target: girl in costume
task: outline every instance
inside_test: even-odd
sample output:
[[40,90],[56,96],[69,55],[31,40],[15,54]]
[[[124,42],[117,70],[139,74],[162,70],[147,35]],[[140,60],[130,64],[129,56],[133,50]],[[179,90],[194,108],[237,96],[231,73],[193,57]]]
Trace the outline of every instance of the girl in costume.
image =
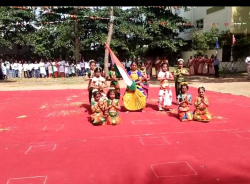
[[108,77],[108,80],[109,78],[111,82],[110,83],[110,87],[114,88],[116,92],[116,97],[114,98],[119,99],[120,99],[120,88],[118,79],[119,75],[118,77],[119,73],[115,70],[115,66],[113,65],[112,65],[107,77]]
[[191,111],[189,106],[192,105],[192,95],[188,93],[187,92],[189,88],[186,82],[182,82],[181,85],[181,94],[180,94],[177,96],[178,100],[178,115],[180,120],[183,121],[191,121],[193,119],[193,115]]
[[[104,88],[108,87],[107,86],[107,84],[105,78],[101,76],[102,72],[102,71],[101,67],[96,67],[98,68],[95,68],[94,72],[94,76],[91,80],[90,88],[91,86],[92,90],[95,89],[96,89],[101,93],[101,97],[104,101],[106,99],[106,95],[104,91]],[[93,100],[93,97],[92,98]]]
[[209,112],[208,110],[209,104],[207,96],[205,94],[205,88],[202,86],[198,88],[198,91],[199,95],[195,98],[195,102],[194,104],[195,108],[194,112],[194,116],[193,118],[195,121],[208,122],[212,120],[212,116]]
[[97,90],[93,92],[93,95],[94,99],[91,103],[91,123],[94,125],[105,125],[106,121],[106,120],[103,113],[105,109],[105,104],[103,100],[101,100],[101,93]]
[[133,81],[133,85],[126,89],[126,91],[123,97],[123,100],[125,108],[129,111],[126,112],[131,111],[142,110],[144,113],[143,109],[146,105],[146,95],[141,86],[140,85],[141,81],[142,83],[142,76],[141,72],[137,70],[137,64],[134,60],[131,64],[131,71],[128,72],[128,74],[131,78]]
[[189,73],[184,67],[183,69],[183,64],[184,60],[183,59],[179,59],[178,62],[178,68],[174,71],[175,81],[175,87],[176,99],[176,103],[178,103],[178,101],[177,97],[180,93],[180,84],[181,82],[185,82],[185,80],[184,76],[189,75]]
[[172,80],[174,80],[174,78],[170,72],[169,73],[169,68],[167,63],[162,63],[161,66],[161,70],[158,75],[158,79],[160,82],[159,98],[158,105],[159,110],[161,111],[165,109],[167,110],[171,110],[172,108],[172,93],[169,82],[167,81]]
[[113,88],[108,91],[107,96],[108,98],[105,103],[105,111],[107,118],[107,124],[110,125],[119,125],[121,122],[121,118],[119,116],[119,112],[121,108],[120,107],[119,99],[116,99],[116,90]]
[[89,92],[89,102],[91,105],[92,91],[93,89],[90,84],[91,84],[91,81],[94,76],[94,70],[96,66],[96,64],[94,60],[90,61],[90,70],[87,72],[86,73],[85,80],[90,82],[88,82],[88,86],[87,88]]
[[150,80],[150,76],[146,69],[146,66],[144,62],[142,62],[140,67],[140,71],[142,75],[142,83],[141,81],[140,85],[143,89],[148,99],[149,82],[148,81]]

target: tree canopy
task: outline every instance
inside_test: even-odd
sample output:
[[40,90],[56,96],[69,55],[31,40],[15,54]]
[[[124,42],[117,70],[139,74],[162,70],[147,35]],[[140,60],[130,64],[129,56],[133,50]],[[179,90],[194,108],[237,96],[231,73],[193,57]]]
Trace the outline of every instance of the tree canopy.
[[[32,54],[36,56],[51,58],[52,57],[76,57],[77,48],[82,56],[88,57],[92,57],[96,58],[104,55],[104,48],[103,44],[106,40],[108,31],[108,24],[110,20],[108,7],[96,7],[92,8],[86,7],[0,7],[0,27],[2,35],[0,38],[0,45],[9,47],[13,44],[28,45],[33,48]],[[179,33],[191,27],[187,20],[175,14],[173,7],[161,6],[163,7],[149,7],[133,7],[129,9],[123,9],[120,7],[114,7],[114,28],[111,43],[111,48],[122,57],[165,55],[167,53],[176,53],[186,42],[182,39],[178,37]],[[177,7],[185,9],[187,7]]]

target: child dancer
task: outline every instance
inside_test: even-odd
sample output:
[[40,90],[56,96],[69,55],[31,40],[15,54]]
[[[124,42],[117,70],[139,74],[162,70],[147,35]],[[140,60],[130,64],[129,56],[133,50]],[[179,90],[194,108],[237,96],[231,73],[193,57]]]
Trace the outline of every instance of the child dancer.
[[91,81],[90,87],[93,89],[91,90],[96,89],[101,93],[101,98],[104,99],[106,98],[106,95],[104,91],[104,88],[108,86],[107,85],[105,78],[101,76],[102,72],[102,69],[100,67],[96,67],[98,68],[95,68],[94,72],[94,76]]
[[144,62],[142,62],[140,67],[140,71],[142,75],[142,83],[141,81],[140,85],[143,89],[144,90],[147,97],[148,98],[149,83],[148,81],[150,80],[150,76],[147,71],[146,68],[146,66]]
[[187,92],[189,87],[188,86],[186,82],[182,82],[181,85],[181,94],[180,94],[177,96],[178,100],[178,115],[180,120],[183,121],[191,121],[193,119],[193,115],[190,109],[189,105],[192,105],[192,95],[188,93]]
[[89,93],[89,102],[91,105],[92,92],[93,88],[90,86],[92,78],[94,75],[94,70],[96,66],[96,64],[94,60],[90,61],[90,70],[87,71],[86,74],[85,80],[88,80],[89,81],[87,89],[88,89]]
[[117,125],[121,123],[121,118],[120,120],[119,114],[120,108],[119,99],[115,99],[116,94],[116,90],[113,88],[114,89],[110,89],[107,94],[108,100],[106,100],[105,111],[106,111],[107,119],[107,124],[110,125]]
[[209,112],[208,110],[209,104],[208,99],[205,95],[205,88],[202,86],[198,88],[198,93],[199,93],[195,100],[194,106],[195,106],[194,116],[194,120],[204,122],[208,122],[212,120],[212,116]]
[[184,60],[183,59],[179,59],[178,62],[178,67],[174,72],[174,76],[176,77],[175,80],[175,87],[176,99],[176,103],[178,103],[178,101],[177,97],[180,93],[180,84],[181,82],[185,82],[185,78],[184,77],[185,75],[189,75],[188,71],[187,70],[183,68],[183,64]]
[[168,80],[174,80],[173,76],[172,75],[168,70],[169,70],[168,65],[167,63],[162,63],[161,66],[161,70],[158,75],[158,79],[160,82],[159,98],[158,105],[160,111],[164,110],[165,109],[170,111],[172,108],[172,92],[170,88],[170,86]]
[[101,100],[101,93],[99,91],[95,91],[93,94],[94,99],[91,103],[91,121],[93,125],[105,125],[106,121],[106,120],[103,113],[105,109],[105,106],[104,101]]
[[116,93],[116,97],[114,98],[119,99],[120,99],[120,88],[119,84],[117,71],[115,69],[114,65],[112,65],[107,77],[108,77],[108,80],[109,78],[111,82],[110,83],[110,87],[113,87],[115,89]]

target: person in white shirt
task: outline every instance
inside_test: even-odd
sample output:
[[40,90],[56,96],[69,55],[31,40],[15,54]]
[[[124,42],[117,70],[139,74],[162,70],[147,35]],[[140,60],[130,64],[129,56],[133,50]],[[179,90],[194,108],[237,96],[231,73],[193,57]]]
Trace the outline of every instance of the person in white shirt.
[[[13,69],[12,69],[13,72],[14,73],[13,78],[15,78],[18,77],[18,63],[17,60],[15,60],[13,65]],[[14,71],[13,71],[14,70]]]
[[54,76],[56,79],[58,76],[58,64],[56,60],[55,59],[52,63],[53,66]]
[[35,77],[38,78],[39,78],[40,73],[39,72],[39,65],[37,61],[36,60],[33,66],[35,73]]
[[28,65],[26,61],[25,61],[23,65],[24,76],[25,78],[29,78]]
[[82,76],[84,76],[86,71],[85,70],[85,64],[84,60],[82,61],[80,61],[81,72]]
[[130,66],[131,68],[131,61],[129,60],[127,61],[126,62],[126,69],[128,73],[131,69]]
[[5,61],[7,74],[6,73],[8,79],[10,76],[10,62],[9,61]]
[[45,62],[45,67],[46,75],[47,79],[49,76],[49,68],[50,64],[49,61],[45,61],[44,64]]
[[82,76],[80,64],[80,61],[78,61],[76,66],[77,74],[79,77]]
[[[88,61],[84,61],[84,63],[85,73],[89,73],[90,69],[90,62],[92,61],[91,59],[88,63]],[[84,73],[83,76],[85,75]]]
[[250,56],[248,56],[245,61],[245,62],[247,65],[247,72],[248,74],[247,79],[250,79]]
[[74,62],[72,62],[70,68],[71,66],[71,76],[75,76],[75,66]]
[[65,63],[65,77],[69,77],[69,62],[67,60]]
[[29,60],[28,68],[29,78],[33,78],[34,76],[34,65],[31,60],[30,62]]
[[43,59],[41,59],[39,65],[40,70],[40,74],[41,78],[44,78],[46,76],[45,63],[44,64]]
[[[53,69],[55,69],[51,67],[53,67],[52,62],[50,59],[45,65],[47,65],[48,69],[48,76],[46,77],[51,78],[53,75]],[[46,70],[46,72],[47,72],[47,71]]]
[[11,67],[11,75],[13,79],[15,74],[14,69],[14,62],[12,60],[10,65]]
[[65,66],[65,61],[63,60],[61,61],[59,61],[59,69],[60,77],[64,77],[65,76],[65,72],[64,74],[65,70],[64,68]]
[[19,61],[18,66],[18,77],[21,78],[22,78],[22,74],[23,66],[21,61]]
[[7,71],[6,64],[4,62],[2,65],[2,69],[3,79],[8,79],[7,75]]

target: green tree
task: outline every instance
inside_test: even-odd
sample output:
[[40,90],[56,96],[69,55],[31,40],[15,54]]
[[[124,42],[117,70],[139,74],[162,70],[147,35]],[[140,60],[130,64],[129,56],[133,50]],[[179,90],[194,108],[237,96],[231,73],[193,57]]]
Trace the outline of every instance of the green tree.
[[1,6],[0,9],[0,28],[1,32],[0,41],[0,45],[3,46],[11,47],[13,45],[11,44],[24,45],[28,45],[31,41],[31,36],[35,31],[34,27],[29,23],[35,21],[35,9],[25,7],[21,7]]

